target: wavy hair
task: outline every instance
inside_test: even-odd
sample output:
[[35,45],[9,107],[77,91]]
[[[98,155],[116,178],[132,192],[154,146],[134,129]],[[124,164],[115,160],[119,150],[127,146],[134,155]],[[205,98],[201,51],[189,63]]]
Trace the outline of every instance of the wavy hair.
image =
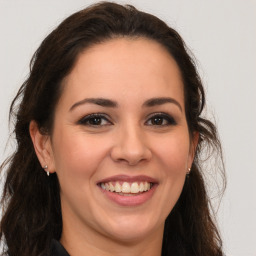
[[205,106],[205,93],[194,62],[189,51],[179,34],[160,19],[150,14],[138,10],[130,5],[123,5],[107,2],[102,2],[93,5],[72,15],[66,19],[44,39],[40,46],[33,56],[30,65],[30,74],[19,90],[10,107],[10,118],[14,123],[14,130],[17,146],[13,155],[4,162],[0,168],[6,172],[6,177],[2,199],[4,210],[0,230],[0,236],[5,245],[5,254],[12,256],[35,256],[50,255],[50,245],[53,238],[59,240],[62,232],[62,219],[58,178],[56,174],[47,177],[40,164],[35,153],[29,132],[29,125],[32,120],[36,121],[40,130],[44,134],[51,134],[52,130],[55,109],[62,92],[62,81],[71,71],[79,55],[84,49],[111,39],[120,37],[137,38],[141,37],[156,41],[163,46],[175,60],[181,71],[184,87],[186,117],[190,133],[199,132],[199,140],[190,174],[186,180],[180,198],[166,220],[163,240],[162,255],[188,256],[222,256],[222,242],[215,221],[214,213],[211,209],[210,199],[207,192],[203,166],[202,155],[205,151],[216,152],[221,165],[212,171],[221,173],[225,186],[225,177],[221,146],[215,125],[203,116],[202,112]]

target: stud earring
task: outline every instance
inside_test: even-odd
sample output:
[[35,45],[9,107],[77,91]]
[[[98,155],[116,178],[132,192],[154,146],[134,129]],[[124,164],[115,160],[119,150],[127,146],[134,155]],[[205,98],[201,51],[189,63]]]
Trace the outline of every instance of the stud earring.
[[186,174],[187,176],[188,177],[190,173],[191,169],[192,168],[188,168],[188,170]]
[[48,166],[46,165],[42,168],[46,171],[47,175],[48,177],[50,174],[48,170]]

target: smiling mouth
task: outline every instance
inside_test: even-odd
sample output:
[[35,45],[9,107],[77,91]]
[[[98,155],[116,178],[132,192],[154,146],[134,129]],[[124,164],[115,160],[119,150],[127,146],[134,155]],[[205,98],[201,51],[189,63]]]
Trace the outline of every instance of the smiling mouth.
[[99,183],[99,186],[104,190],[124,196],[134,196],[139,195],[148,191],[154,186],[154,184],[150,182],[145,181],[131,182],[116,181],[112,182],[105,182]]

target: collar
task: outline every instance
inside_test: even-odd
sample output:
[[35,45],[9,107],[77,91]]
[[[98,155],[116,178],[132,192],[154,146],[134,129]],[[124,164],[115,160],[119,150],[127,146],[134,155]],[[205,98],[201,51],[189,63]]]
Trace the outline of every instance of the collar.
[[70,256],[66,250],[65,249],[60,242],[54,239],[53,238],[51,245],[51,256]]

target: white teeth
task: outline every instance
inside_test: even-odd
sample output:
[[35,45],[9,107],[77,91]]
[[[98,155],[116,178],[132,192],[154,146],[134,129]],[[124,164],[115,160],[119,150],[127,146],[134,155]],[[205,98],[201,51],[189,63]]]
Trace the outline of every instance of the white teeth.
[[118,183],[120,182],[116,182],[115,187],[115,192],[122,192],[122,186]]
[[114,192],[115,190],[115,188],[112,184],[111,182],[109,186],[111,192]]
[[135,182],[131,184],[131,193],[138,193],[139,191],[139,186],[137,182]]
[[132,182],[134,183],[123,182],[121,186],[120,182],[108,182],[106,183],[102,183],[100,184],[101,188],[108,191],[113,192],[119,193],[123,195],[126,194],[126,195],[131,194],[135,194],[143,192],[150,190],[152,184],[148,182]]
[[131,191],[130,184],[126,182],[124,182],[122,186],[122,192],[125,193],[130,193]]
[[144,190],[144,184],[142,183],[141,182],[139,188],[140,192],[143,192]]

